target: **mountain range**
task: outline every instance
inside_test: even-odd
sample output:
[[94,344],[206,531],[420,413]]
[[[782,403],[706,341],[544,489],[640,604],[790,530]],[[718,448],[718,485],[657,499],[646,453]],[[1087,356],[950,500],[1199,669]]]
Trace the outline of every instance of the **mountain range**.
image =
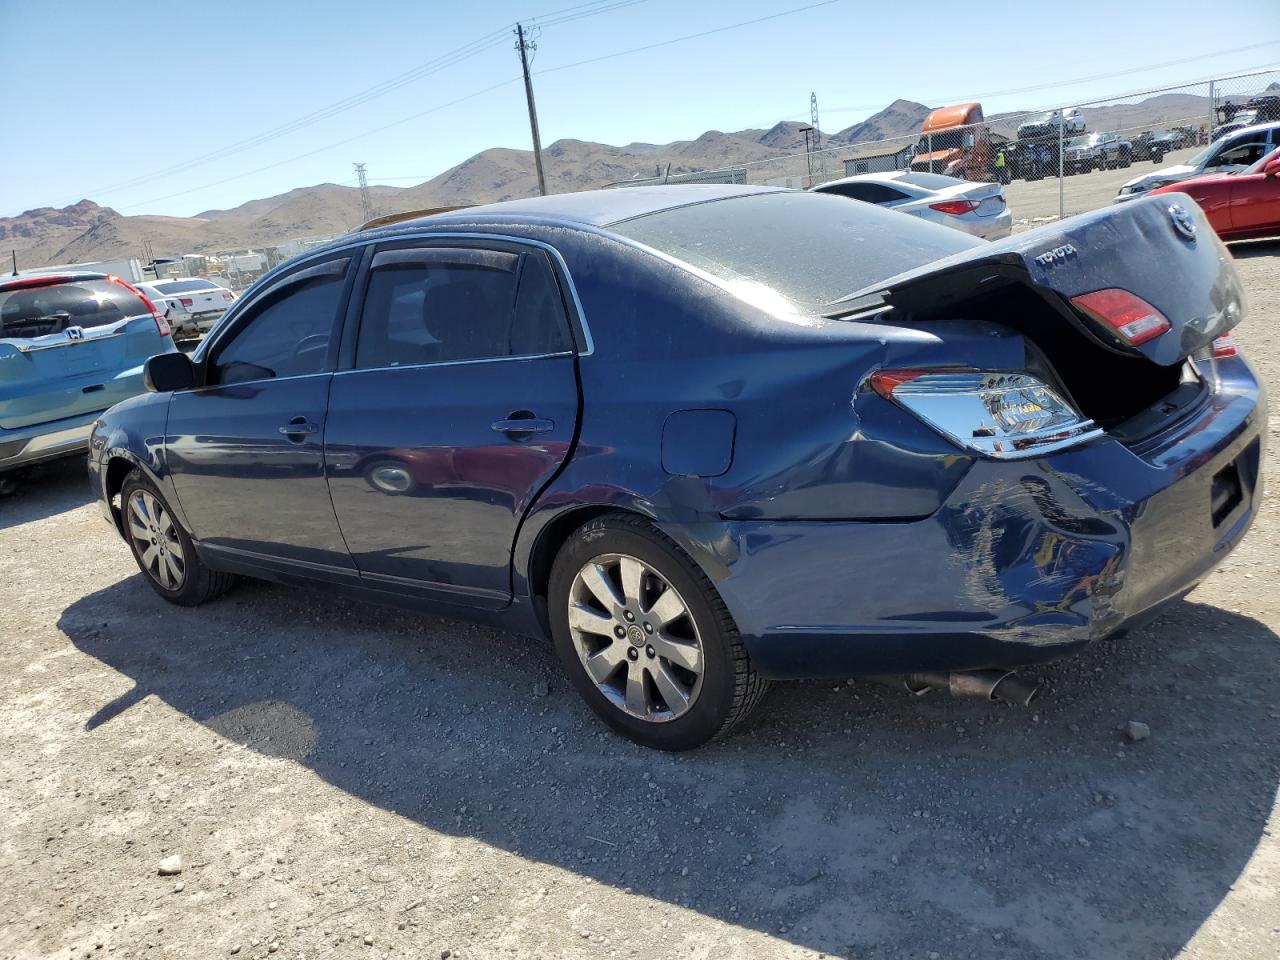
[[[60,209],[42,207],[0,220],[0,253],[15,250],[20,268],[128,257],[143,257],[144,240],[157,256],[242,249],[282,243],[292,238],[336,235],[357,226],[365,217],[358,188],[324,182],[247,202],[231,209],[207,210],[193,217],[127,216],[87,199]],[[804,124],[786,120],[766,129],[750,129],[729,133],[711,129],[695,139],[664,144],[636,143],[619,146],[570,139],[558,140],[544,149],[544,168],[550,193],[598,188],[614,182],[669,173],[678,174],[794,157],[805,150]],[[426,181],[411,187],[371,186],[371,201],[379,214],[443,206],[497,201],[536,194],[536,179],[531,151],[491,147]],[[1207,98],[1184,94],[1166,94],[1135,103],[1085,109],[1090,129],[1121,129],[1138,124],[1169,124],[1210,114]],[[901,98],[863,121],[824,137],[824,144],[849,145],[916,135],[931,107]],[[755,183],[767,177],[803,172],[803,157],[798,166],[778,163],[758,167],[750,178]],[[988,118],[996,132],[1012,134],[1018,114],[1003,114]]]

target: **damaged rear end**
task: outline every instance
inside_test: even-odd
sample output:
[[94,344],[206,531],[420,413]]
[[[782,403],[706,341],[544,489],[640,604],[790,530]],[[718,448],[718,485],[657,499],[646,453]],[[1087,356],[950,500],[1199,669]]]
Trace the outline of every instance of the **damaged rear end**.
[[934,518],[927,520],[950,569],[962,568],[957,594],[931,604],[917,626],[929,632],[982,629],[981,662],[971,662],[974,645],[959,646],[949,669],[1009,665],[1050,657],[1136,624],[1191,589],[1238,543],[1252,521],[1259,492],[1265,408],[1260,384],[1237,349],[1230,332],[1246,315],[1245,297],[1230,255],[1191,201],[1164,196],[1085,216],[950,257],[846,297],[832,313],[840,319],[880,324],[909,335],[888,335],[881,364],[866,377],[854,402],[868,435],[902,438],[904,418],[927,426],[973,464]]

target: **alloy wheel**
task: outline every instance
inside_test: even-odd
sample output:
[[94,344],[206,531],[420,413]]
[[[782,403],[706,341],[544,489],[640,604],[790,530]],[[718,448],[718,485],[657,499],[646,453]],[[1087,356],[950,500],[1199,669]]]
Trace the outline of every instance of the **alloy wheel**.
[[689,607],[674,586],[647,563],[626,554],[604,554],[589,560],[575,575],[568,597],[568,621],[572,643],[588,676],[603,695],[626,714],[652,723],[674,720],[690,709],[701,691],[704,671],[703,645]]
[[130,498],[128,508],[128,528],[143,570],[166,590],[175,591],[182,587],[186,573],[185,555],[172,517],[156,497],[145,490],[136,490]]

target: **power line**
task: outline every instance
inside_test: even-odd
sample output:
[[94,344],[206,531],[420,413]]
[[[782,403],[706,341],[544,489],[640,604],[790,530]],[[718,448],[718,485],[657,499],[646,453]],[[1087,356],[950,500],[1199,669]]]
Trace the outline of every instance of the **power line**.
[[724,26],[632,48],[536,71],[539,74],[546,74],[604,61],[636,53],[655,49],[690,40],[697,39],[807,11],[840,2],[842,0],[821,0],[819,2]]
[[[281,125],[189,160],[100,189],[86,192],[82,195],[99,197],[164,178],[239,153],[352,109],[476,56],[505,42],[510,26],[505,26],[396,76]],[[541,26],[559,25],[633,6],[649,0],[591,0],[532,19]]]
[[[519,81],[523,78],[518,76],[386,124],[294,156],[252,170],[198,186],[122,207],[125,211],[191,194],[285,165],[403,124]],[[600,61],[703,37],[771,20],[839,2],[841,0],[823,0],[769,15],[663,41],[578,62],[560,65],[538,73],[556,72]],[[622,0],[629,5],[643,0]]]

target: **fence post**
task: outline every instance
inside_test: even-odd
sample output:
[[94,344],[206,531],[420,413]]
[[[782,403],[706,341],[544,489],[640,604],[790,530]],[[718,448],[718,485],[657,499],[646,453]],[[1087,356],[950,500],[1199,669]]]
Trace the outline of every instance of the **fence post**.
[[927,165],[927,172],[931,173],[935,172],[933,168],[933,145],[932,134],[931,132],[927,134],[927,151],[929,158]]
[[1059,190],[1059,220],[1065,217],[1064,207],[1064,145],[1065,107],[1059,113],[1058,136],[1058,149],[1059,161],[1058,168]]
[[1216,96],[1215,81],[1211,79],[1209,82],[1209,108],[1210,112],[1209,117],[1208,138],[1208,142],[1212,142],[1213,135],[1216,124],[1217,116],[1216,109]]

